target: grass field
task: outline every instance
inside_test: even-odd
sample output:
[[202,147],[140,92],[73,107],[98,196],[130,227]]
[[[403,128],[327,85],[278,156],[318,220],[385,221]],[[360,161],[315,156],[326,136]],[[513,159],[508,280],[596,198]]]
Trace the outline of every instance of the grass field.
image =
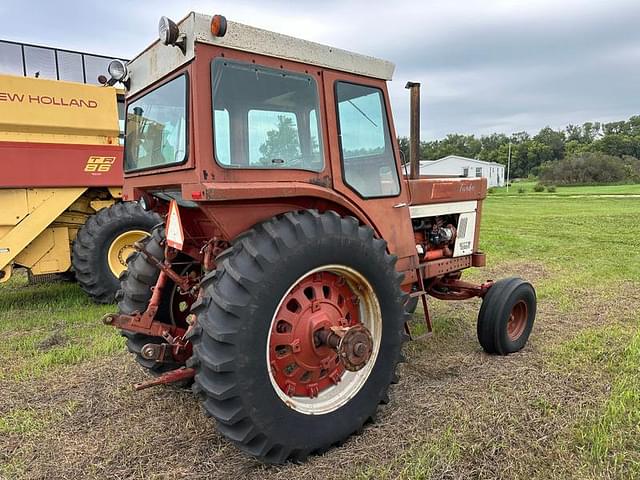
[[[468,273],[477,280],[518,274],[533,282],[538,291],[539,311],[530,343],[522,352],[508,357],[485,356],[474,337],[478,300],[459,303],[432,302],[436,331],[431,339],[413,342],[406,347],[408,363],[401,365],[401,382],[393,387],[390,404],[381,408],[377,422],[338,448],[301,465],[264,466],[238,452],[217,433],[190,392],[164,387],[134,393],[129,385],[147,376],[124,351],[123,342],[114,330],[99,325],[100,316],[114,307],[91,305],[74,284],[27,285],[26,277],[18,276],[0,288],[0,431],[0,478],[20,479],[83,478],[348,478],[627,479],[640,478],[640,199],[602,196],[604,187],[580,188],[579,194],[528,194],[510,196],[497,192],[486,203],[481,245],[488,253],[489,267]],[[637,186],[611,187],[614,194],[640,193]]]
[[[546,191],[540,192],[534,192],[534,186],[539,182],[531,181],[512,182],[509,190],[505,187],[496,188],[492,189],[491,196],[521,196],[525,195],[546,196],[596,196],[600,195],[605,196],[636,196],[640,195],[640,184],[605,185],[593,186],[556,186],[556,192],[550,192]],[[524,189],[524,193],[520,193],[518,189]]]

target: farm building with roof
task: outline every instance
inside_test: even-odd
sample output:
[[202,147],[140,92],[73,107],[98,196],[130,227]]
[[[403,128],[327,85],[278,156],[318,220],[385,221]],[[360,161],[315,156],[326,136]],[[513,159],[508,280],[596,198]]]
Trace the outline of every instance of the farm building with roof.
[[450,155],[438,160],[430,161],[424,160],[420,162],[420,174],[427,176],[466,177],[486,177],[488,182],[488,187],[501,186],[505,186],[505,165],[494,162],[488,162],[470,158],[454,155]]

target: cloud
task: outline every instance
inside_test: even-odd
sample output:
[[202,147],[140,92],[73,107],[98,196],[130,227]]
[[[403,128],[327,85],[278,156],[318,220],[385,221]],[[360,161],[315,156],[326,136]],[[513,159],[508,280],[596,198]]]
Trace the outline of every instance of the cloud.
[[30,1],[4,0],[0,6],[4,38],[131,58],[156,38],[157,20],[161,14],[178,19],[191,10],[223,14],[233,20],[391,60],[397,65],[395,80],[389,85],[397,132],[402,135],[408,132],[408,95],[403,86],[407,80],[422,82],[422,134],[424,139],[439,138],[451,132],[482,134],[497,131],[512,132],[526,130],[533,132],[547,124],[555,128],[591,120],[618,120],[640,112],[640,96],[636,93],[640,82],[640,3],[635,0],[534,0],[450,1],[432,0],[421,2],[398,0],[391,2],[353,0],[297,1],[271,0],[169,1],[103,2],[34,0]]

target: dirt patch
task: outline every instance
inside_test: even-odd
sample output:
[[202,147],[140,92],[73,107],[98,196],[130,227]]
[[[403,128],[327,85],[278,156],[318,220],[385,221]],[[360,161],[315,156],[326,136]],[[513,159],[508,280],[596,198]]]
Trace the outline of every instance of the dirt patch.
[[62,329],[58,329],[52,333],[52,334],[41,341],[36,346],[39,350],[44,351],[48,350],[56,346],[64,345],[67,341],[67,338]]
[[[377,422],[347,441],[345,445],[302,465],[264,466],[243,454],[216,432],[214,422],[206,418],[191,392],[162,387],[134,393],[130,385],[148,377],[125,353],[61,370],[38,380],[15,382],[0,379],[0,413],[16,408],[49,409],[74,404],[73,412],[60,416],[45,430],[25,435],[8,435],[0,439],[0,459],[9,478],[36,479],[65,478],[167,478],[330,479],[350,476],[448,478],[587,478],[592,474],[583,468],[576,453],[567,446],[576,416],[597,406],[607,394],[608,382],[596,372],[567,374],[549,369],[544,356],[549,348],[587,325],[613,320],[622,311],[607,299],[593,295],[583,309],[567,314],[558,312],[551,303],[542,303],[531,343],[519,354],[506,357],[488,356],[482,352],[475,337],[475,319],[479,302],[433,303],[436,333],[432,339],[410,343],[406,349],[408,362],[400,367],[402,381],[391,390],[391,404],[380,408]],[[640,306],[637,290],[629,288],[622,315]],[[436,447],[434,462],[416,467],[416,460],[428,446]],[[534,281],[552,275],[542,267],[530,266],[525,276]],[[505,271],[521,271],[521,266],[508,266]],[[495,271],[495,279],[506,273]]]
[[512,276],[517,276],[534,284],[538,284],[542,281],[550,279],[554,273],[550,268],[541,263],[537,262],[510,261],[496,265],[489,265],[486,267],[476,269],[472,271],[474,277],[478,278],[497,279]]

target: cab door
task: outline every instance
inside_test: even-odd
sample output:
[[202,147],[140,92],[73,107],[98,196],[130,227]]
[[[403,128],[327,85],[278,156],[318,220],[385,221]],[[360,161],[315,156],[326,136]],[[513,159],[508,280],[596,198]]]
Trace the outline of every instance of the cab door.
[[400,170],[399,153],[391,116],[386,85],[384,81],[336,72],[325,72],[323,78],[329,137],[330,159],[335,189],[355,203],[361,206],[380,236],[388,242],[389,251],[399,257],[398,270],[408,270],[415,265],[416,252],[408,205],[409,201],[407,188]]

